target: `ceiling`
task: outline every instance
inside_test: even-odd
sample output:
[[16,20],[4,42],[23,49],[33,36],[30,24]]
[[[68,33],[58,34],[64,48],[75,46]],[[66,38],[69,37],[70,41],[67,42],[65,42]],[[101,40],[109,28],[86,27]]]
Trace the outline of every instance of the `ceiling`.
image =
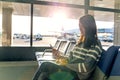
[[[81,16],[84,15],[84,10],[79,8],[61,7],[59,6],[43,5],[40,5],[36,4],[35,3],[33,12],[34,16],[50,17],[52,17],[53,16],[55,12],[57,12],[61,11],[66,13],[68,18],[77,19]],[[31,5],[27,3],[19,3],[9,2],[5,2],[1,1],[0,4],[0,11],[2,14],[2,7],[12,7],[13,9],[13,15],[22,15],[29,16],[31,12]],[[103,21],[114,21],[114,14],[113,12],[97,11],[89,11],[89,13],[93,14],[95,16],[96,20]],[[90,2],[90,6],[103,7],[107,8],[111,8],[114,9],[115,0],[91,0]],[[44,1],[49,1],[56,2],[54,1],[59,2],[73,4],[81,4],[81,5],[85,3],[83,1],[85,0],[70,0],[68,3],[68,0],[41,0]],[[119,3],[119,0],[118,1]]]

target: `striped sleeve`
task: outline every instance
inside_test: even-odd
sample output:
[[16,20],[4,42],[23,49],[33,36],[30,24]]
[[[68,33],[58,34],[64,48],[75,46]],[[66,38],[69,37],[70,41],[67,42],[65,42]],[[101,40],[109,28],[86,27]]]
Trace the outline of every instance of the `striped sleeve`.
[[97,45],[93,48],[89,49],[88,53],[86,53],[86,57],[84,62],[78,64],[78,68],[79,72],[88,72],[89,71],[96,66],[97,61],[98,62],[102,52],[102,49],[98,46]]
[[89,49],[80,48],[76,47],[76,50],[73,50],[72,54],[73,52],[73,57],[71,61],[73,62],[67,66],[69,67],[69,68],[77,72],[87,72],[92,69],[95,65],[96,62],[98,62],[101,54],[102,50],[99,46],[96,45],[96,46],[88,50]]

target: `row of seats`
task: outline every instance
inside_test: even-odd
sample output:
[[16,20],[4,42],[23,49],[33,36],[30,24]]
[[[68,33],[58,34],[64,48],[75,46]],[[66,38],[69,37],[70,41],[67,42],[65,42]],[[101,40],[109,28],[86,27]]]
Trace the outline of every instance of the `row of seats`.
[[120,50],[119,52],[120,46],[110,46],[107,50],[103,52],[101,56],[100,61],[99,61],[95,71],[92,77],[92,80],[119,80],[120,78],[120,68],[119,70],[120,66],[119,62],[120,60]]
[[62,54],[60,55],[66,56],[70,55],[67,53],[71,52],[69,51],[72,50],[75,45],[75,42],[70,41],[63,39],[57,39],[57,40],[54,46],[52,48],[51,46],[51,49],[45,49],[44,52],[36,52],[36,57],[39,65],[41,65],[42,62],[47,61],[51,61],[55,60],[52,55],[52,49],[53,48],[57,50]]
[[[53,48],[61,52],[62,53],[64,53],[61,55],[67,56],[70,51],[71,50],[72,50],[75,44],[75,42],[63,39],[57,39],[56,43],[55,44],[52,48]],[[47,48],[45,51],[49,51]]]

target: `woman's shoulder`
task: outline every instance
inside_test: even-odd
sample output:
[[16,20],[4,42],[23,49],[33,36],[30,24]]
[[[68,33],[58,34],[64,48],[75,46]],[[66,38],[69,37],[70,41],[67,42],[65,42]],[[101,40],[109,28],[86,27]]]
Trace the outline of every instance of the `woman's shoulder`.
[[99,44],[98,44],[91,46],[92,47],[88,50],[96,51],[101,53],[103,50],[101,45]]

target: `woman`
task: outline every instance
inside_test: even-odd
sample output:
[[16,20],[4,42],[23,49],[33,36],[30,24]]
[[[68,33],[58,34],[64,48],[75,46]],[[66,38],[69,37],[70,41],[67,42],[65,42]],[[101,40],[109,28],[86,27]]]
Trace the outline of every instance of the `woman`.
[[[93,16],[89,15],[86,15],[82,17],[79,20],[79,27],[81,34],[81,36],[78,42],[74,48],[70,53],[69,57],[67,59],[63,57],[62,58],[64,62],[65,60],[65,63],[63,64],[60,62],[62,61],[58,61],[58,63],[63,65],[61,65],[55,64],[50,62],[46,62],[42,63],[39,69],[36,73],[33,79],[34,80],[38,80],[38,77],[40,78],[39,80],[50,80],[48,79],[52,76],[51,75],[60,70],[61,71],[65,72],[69,72],[72,76],[73,77],[75,78],[71,80],[84,80],[89,79],[89,78],[94,70],[98,61],[99,61],[99,58],[102,52],[102,48],[97,36],[97,29],[95,21]],[[57,57],[61,57],[57,51],[55,50],[53,50],[53,54]]]

